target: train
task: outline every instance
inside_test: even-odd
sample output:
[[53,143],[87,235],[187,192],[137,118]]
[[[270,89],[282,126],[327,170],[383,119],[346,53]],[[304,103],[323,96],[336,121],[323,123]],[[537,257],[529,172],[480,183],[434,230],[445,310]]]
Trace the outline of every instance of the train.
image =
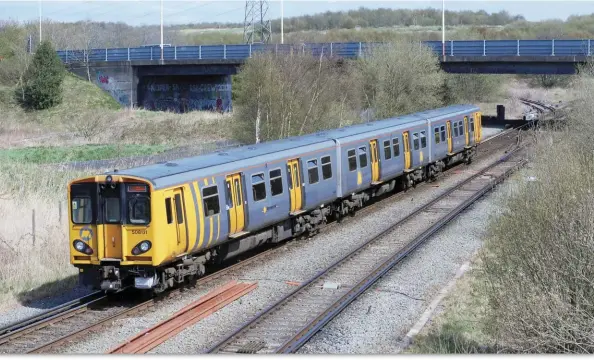
[[481,139],[481,110],[473,105],[453,105],[446,107],[294,137],[223,150],[208,154],[75,179],[68,183],[70,263],[79,270],[79,284],[111,292],[130,287],[158,293],[181,284],[194,281],[205,274],[209,268],[257,247],[315,233],[327,222],[349,216],[375,198],[395,191],[414,187],[418,182],[435,180],[445,168],[462,163],[471,163]]

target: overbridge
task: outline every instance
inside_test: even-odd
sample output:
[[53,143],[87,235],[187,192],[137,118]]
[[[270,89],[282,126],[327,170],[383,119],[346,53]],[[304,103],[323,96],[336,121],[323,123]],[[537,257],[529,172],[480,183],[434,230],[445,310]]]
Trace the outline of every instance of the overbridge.
[[[378,43],[348,42],[343,43],[202,45],[194,46],[165,46],[162,52],[159,46],[129,48],[113,48],[82,50],[61,50],[57,53],[71,71],[91,80],[108,92],[123,105],[181,112],[193,110],[231,110],[231,76],[237,72],[239,66],[257,53],[270,52],[277,54],[293,54],[302,53],[317,57],[328,57],[338,59],[355,59],[366,56],[373,48],[383,44]],[[441,66],[445,71],[453,73],[502,74],[575,74],[579,69],[578,65],[590,59],[592,40],[492,40],[438,41],[419,41],[419,47],[426,46],[438,55]]]

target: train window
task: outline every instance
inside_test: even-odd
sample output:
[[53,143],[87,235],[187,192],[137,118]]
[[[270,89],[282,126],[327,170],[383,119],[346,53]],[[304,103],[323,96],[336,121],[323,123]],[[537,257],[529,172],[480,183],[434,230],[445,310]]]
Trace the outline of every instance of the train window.
[[360,168],[363,168],[367,166],[367,155],[366,148],[365,146],[359,148],[359,162]]
[[90,224],[92,221],[92,212],[91,197],[75,197],[72,201],[72,219],[73,223],[78,224]]
[[388,140],[387,140],[383,142],[384,150],[384,154],[385,160],[391,159],[392,156],[391,149],[390,141]]
[[446,133],[445,126],[441,126],[440,131],[441,129],[441,141],[444,142],[446,138]]
[[326,156],[321,158],[322,172],[323,178],[324,180],[332,178],[332,173],[331,160],[330,156]]
[[421,148],[426,148],[427,146],[426,133],[425,131],[421,131],[420,133],[421,143]]
[[207,187],[202,190],[204,209],[206,216],[211,216],[219,213],[220,211],[219,198],[218,193],[218,189],[216,185]]
[[308,169],[309,184],[314,184],[318,182],[319,180],[319,173],[317,165],[317,160],[311,160],[307,161]]
[[130,223],[135,224],[148,224],[150,221],[150,199],[146,196],[142,195],[138,195],[130,199],[128,205],[129,206],[128,213]]
[[419,134],[417,133],[413,133],[413,144],[414,150],[418,150],[419,148]]
[[236,206],[240,206],[243,202],[242,197],[242,190],[238,179],[235,179],[234,182],[235,187],[236,191]]
[[459,121],[458,123],[459,131],[460,135],[463,135],[464,133],[464,128],[463,121]]
[[454,137],[458,137],[458,123],[456,122],[454,122],[453,129],[454,133],[453,131],[454,136],[453,134]]
[[178,224],[183,224],[184,221],[183,217],[182,208],[182,202],[180,194],[175,194],[174,200],[175,206],[176,215]]
[[172,198],[167,198],[165,199],[166,215],[167,219],[167,223],[170,224],[173,222],[172,214],[171,199]]
[[271,195],[274,196],[284,193],[283,192],[282,177],[280,169],[270,170],[269,175],[270,179]]
[[393,138],[392,141],[394,157],[398,157],[400,153],[399,146],[399,139],[397,138]]
[[228,181],[226,181],[225,184],[225,192],[226,204],[228,208],[229,209],[233,207],[233,203],[232,192],[231,188],[232,184]]
[[470,118],[470,131],[473,132],[475,131],[474,126],[474,118]]
[[253,200],[256,201],[260,201],[265,199],[266,197],[266,192],[264,179],[264,175],[265,174],[261,173],[252,176],[252,180]]
[[120,203],[119,198],[115,197],[109,197],[104,199],[105,201],[104,215],[105,217],[105,223],[120,223]]
[[353,171],[357,169],[356,154],[355,150],[353,149],[349,150],[348,149],[347,155],[348,157],[349,171]]
[[439,144],[440,142],[440,138],[439,129],[437,126],[435,129],[434,127],[434,132],[435,144]]

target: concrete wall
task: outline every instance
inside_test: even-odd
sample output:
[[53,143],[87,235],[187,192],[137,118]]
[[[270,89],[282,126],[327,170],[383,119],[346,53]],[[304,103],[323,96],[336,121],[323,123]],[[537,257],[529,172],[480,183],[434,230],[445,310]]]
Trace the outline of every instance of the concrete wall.
[[136,64],[128,62],[94,62],[88,68],[83,64],[70,66],[70,71],[86,79],[90,74],[90,80],[117,100],[122,106],[127,107],[133,106],[150,110],[164,110],[178,112],[184,112],[196,110],[207,110],[224,112],[232,110],[231,93],[231,74],[236,74],[237,64],[180,64],[174,65],[168,64],[156,65]]
[[86,79],[90,74],[90,80],[102,89],[108,93],[123,106],[128,107],[136,105],[136,93],[138,85],[138,81],[135,68],[131,66],[109,65],[98,65],[96,66],[90,66],[87,74],[87,68],[83,66],[69,69],[74,73]]

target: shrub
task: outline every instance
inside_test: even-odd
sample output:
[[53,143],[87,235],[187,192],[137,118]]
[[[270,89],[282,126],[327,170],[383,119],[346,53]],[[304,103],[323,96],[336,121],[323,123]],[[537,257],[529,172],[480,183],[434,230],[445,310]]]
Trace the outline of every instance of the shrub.
[[30,68],[25,75],[24,99],[23,103],[25,107],[38,110],[50,108],[59,104],[62,100],[62,92],[61,85],[65,75],[65,70],[63,65],[57,54],[49,42],[42,42],[37,49]]
[[358,62],[358,66],[364,86],[363,98],[367,107],[374,109],[377,118],[384,118],[443,106],[443,86],[445,78],[445,73],[441,71],[437,57],[426,47],[414,42],[397,42],[388,45],[375,48],[364,58]]
[[592,139],[594,127],[590,120],[594,114],[594,78],[587,71],[577,84],[579,97],[574,110],[568,118],[569,126],[540,133],[537,137],[538,143],[534,151],[535,156],[530,174],[536,180],[521,183],[505,200],[503,210],[491,225],[483,256],[484,266],[484,289],[489,301],[489,327],[495,338],[511,351],[524,352],[555,352],[588,353],[594,352],[594,268],[592,261],[594,250],[594,150]]
[[353,81],[352,76],[356,76],[349,63],[338,64],[334,59],[316,58],[308,54],[300,53],[282,56],[266,53],[259,54],[248,60],[237,77],[235,122],[233,131],[235,139],[243,143],[251,143],[282,138],[314,132],[319,130],[335,128],[358,121],[359,99],[358,81]]

